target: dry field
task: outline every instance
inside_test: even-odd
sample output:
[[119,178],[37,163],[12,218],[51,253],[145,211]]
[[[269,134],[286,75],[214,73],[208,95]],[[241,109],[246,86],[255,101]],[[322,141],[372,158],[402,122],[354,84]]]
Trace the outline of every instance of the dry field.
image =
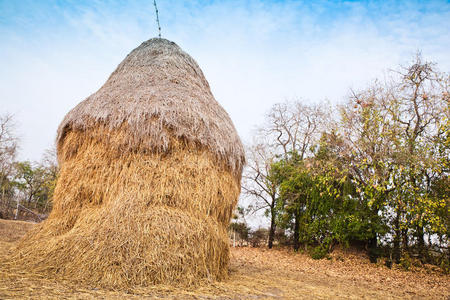
[[[428,266],[407,272],[397,269],[388,269],[382,265],[370,264],[367,258],[360,254],[339,251],[335,251],[329,260],[314,260],[303,254],[295,254],[286,250],[273,250],[250,248],[234,248],[231,252],[230,278],[223,282],[209,282],[199,283],[199,286],[186,289],[163,286],[156,286],[148,288],[137,288],[127,291],[104,290],[93,286],[80,286],[70,282],[56,282],[29,272],[20,274],[10,272],[4,264],[0,265],[0,299],[152,299],[156,298],[173,299],[334,299],[338,298],[353,299],[450,299],[450,277],[439,272],[436,267]],[[32,223],[0,220],[0,262],[4,260],[16,240],[32,227]]]

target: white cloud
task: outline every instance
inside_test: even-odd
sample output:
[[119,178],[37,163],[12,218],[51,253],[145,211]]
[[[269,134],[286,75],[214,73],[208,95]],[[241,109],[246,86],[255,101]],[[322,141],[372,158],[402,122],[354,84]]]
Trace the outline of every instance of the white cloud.
[[[261,122],[264,114],[273,103],[294,97],[318,101],[326,98],[333,102],[342,100],[350,87],[361,87],[371,80],[382,75],[383,70],[408,62],[417,49],[422,49],[425,58],[436,60],[443,71],[450,70],[449,6],[445,1],[423,6],[418,4],[384,5],[350,3],[334,4],[325,1],[310,5],[298,2],[226,1],[201,2],[159,1],[163,36],[176,42],[199,62],[218,100],[230,114],[241,136],[248,140],[253,126]],[[3,43],[0,49],[0,94],[1,112],[7,111],[16,114],[22,139],[21,159],[39,160],[43,150],[52,144],[58,124],[72,107],[99,88],[126,54],[143,41],[156,34],[152,1],[133,1],[124,6],[113,2],[95,2],[74,7],[55,6],[45,7],[24,5],[23,10],[28,9],[34,13],[27,13],[15,8],[4,11],[18,15],[7,23],[0,23],[0,32]]]

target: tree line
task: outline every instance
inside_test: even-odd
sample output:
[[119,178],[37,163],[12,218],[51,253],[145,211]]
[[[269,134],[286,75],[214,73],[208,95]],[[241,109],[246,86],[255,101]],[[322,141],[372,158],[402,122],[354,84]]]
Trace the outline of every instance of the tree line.
[[[336,245],[364,247],[368,252],[371,261],[376,262],[379,257],[384,256],[387,264],[400,263],[408,267],[413,257],[424,262],[439,264],[448,270],[450,257],[448,239],[450,220],[450,194],[449,75],[438,70],[436,64],[424,61],[419,53],[410,65],[389,72],[386,79],[373,81],[366,89],[350,91],[344,103],[336,106],[325,103],[317,104],[307,104],[300,101],[291,101],[275,104],[266,116],[265,123],[258,127],[251,144],[247,146],[247,164],[243,177],[243,195],[250,204],[240,209],[250,214],[262,210],[270,221],[267,243],[270,249],[275,243],[288,243],[295,250],[307,250],[316,258],[325,257]],[[239,228],[237,224],[241,223],[238,218],[233,226]]]
[[[231,228],[252,245],[257,246],[267,238],[267,245],[270,249],[275,245],[290,245],[295,251],[306,250],[315,258],[325,257],[336,245],[365,247],[372,262],[376,262],[379,257],[384,257],[387,264],[398,263],[408,267],[413,257],[422,262],[438,264],[448,271],[450,258],[448,238],[450,225],[450,121],[450,106],[449,75],[438,70],[436,64],[425,61],[418,54],[409,66],[390,71],[385,80],[376,80],[364,89],[350,91],[343,104],[333,105],[328,103],[310,104],[300,101],[288,101],[275,104],[266,115],[265,122],[259,126],[246,150],[247,162],[242,181],[242,194],[249,205],[239,208]],[[0,118],[0,218],[29,218],[40,221],[51,211],[53,193],[58,175],[58,167],[55,150],[47,150],[40,162],[17,161],[18,141],[12,116],[3,114]],[[268,229],[250,230],[245,221],[245,215],[262,211],[271,223]]]
[[40,221],[46,217],[52,208],[52,196],[58,174],[58,167],[55,150],[46,150],[40,162],[18,161],[17,156],[19,141],[18,137],[14,130],[15,128],[14,120],[12,115],[0,115],[0,218],[11,219],[27,219],[36,221]]

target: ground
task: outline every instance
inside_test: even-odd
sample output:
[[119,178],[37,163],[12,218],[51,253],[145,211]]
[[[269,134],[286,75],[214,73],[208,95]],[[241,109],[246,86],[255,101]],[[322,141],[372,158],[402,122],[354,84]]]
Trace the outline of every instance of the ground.
[[[356,252],[335,250],[329,259],[313,260],[307,254],[293,253],[287,249],[269,250],[265,248],[255,248],[243,247],[231,249],[231,262],[229,279],[223,282],[212,282],[187,289],[164,286],[156,286],[148,288],[138,288],[128,291],[114,291],[85,286],[77,286],[70,282],[55,281],[33,275],[31,270],[25,274],[13,274],[0,264],[0,299],[62,299],[151,299],[155,298],[176,299],[338,299],[450,299],[450,277],[441,273],[435,266],[424,266],[407,272],[398,268],[389,269],[381,264],[371,264],[363,254]],[[33,227],[33,223],[0,220],[0,260],[5,259],[15,242],[28,230]]]

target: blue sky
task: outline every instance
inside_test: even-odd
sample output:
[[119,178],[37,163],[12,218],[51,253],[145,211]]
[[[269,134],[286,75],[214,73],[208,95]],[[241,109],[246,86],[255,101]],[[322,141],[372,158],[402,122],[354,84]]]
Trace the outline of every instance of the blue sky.
[[[343,101],[350,88],[361,88],[377,77],[382,77],[387,69],[409,62],[417,50],[421,50],[425,58],[437,62],[442,71],[450,71],[450,3],[445,1],[166,1],[158,0],[163,37],[173,40],[196,59],[208,79],[215,97],[228,111],[244,141],[250,140],[252,129],[263,120],[264,114],[276,102],[297,98],[307,102],[318,102],[327,99],[333,103]],[[44,150],[52,146],[58,124],[69,110],[100,87],[123,58],[143,41],[157,35],[153,5],[153,1],[32,1],[0,0],[0,114],[8,112],[15,115],[18,133],[21,138],[20,159],[39,160]]]

